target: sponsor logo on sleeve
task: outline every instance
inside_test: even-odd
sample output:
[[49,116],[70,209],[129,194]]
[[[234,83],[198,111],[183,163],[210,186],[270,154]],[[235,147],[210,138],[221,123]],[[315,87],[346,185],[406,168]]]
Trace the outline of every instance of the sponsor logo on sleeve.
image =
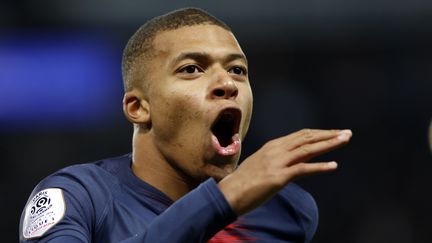
[[33,197],[28,203],[26,207],[25,214],[23,222],[22,233],[25,239],[31,238],[40,237],[63,218],[66,208],[62,190],[58,188],[49,188],[36,193]]

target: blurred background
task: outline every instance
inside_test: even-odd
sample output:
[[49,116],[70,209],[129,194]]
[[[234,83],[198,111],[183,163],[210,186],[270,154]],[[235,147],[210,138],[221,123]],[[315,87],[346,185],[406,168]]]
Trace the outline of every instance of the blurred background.
[[18,238],[18,225],[21,211],[34,186],[44,177],[65,166],[92,161],[129,152],[132,128],[122,115],[121,53],[128,39],[140,25],[150,18],[180,7],[191,6],[201,7],[223,20],[232,28],[250,61],[250,78],[254,91],[254,112],[253,119],[243,152],[243,157],[249,155],[268,140],[305,128],[351,128],[354,134],[352,142],[347,146],[316,160],[338,160],[340,169],[333,173],[301,179],[297,182],[313,194],[320,208],[320,224],[313,243],[383,243],[420,243],[431,242],[430,226],[432,198],[431,192],[432,160],[427,137],[432,105],[432,2],[425,0],[397,0],[257,1],[125,1],[64,1],[45,0],[41,1],[1,1],[0,6],[0,159],[2,167],[0,177],[2,242],[16,242]]

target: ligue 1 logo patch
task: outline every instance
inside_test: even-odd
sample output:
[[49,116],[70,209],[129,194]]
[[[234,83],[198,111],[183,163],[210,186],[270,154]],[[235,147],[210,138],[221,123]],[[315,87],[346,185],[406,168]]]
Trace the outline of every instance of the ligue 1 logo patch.
[[33,198],[29,201],[26,207],[22,231],[24,238],[33,238],[42,236],[46,232],[63,218],[66,208],[62,190],[58,188],[50,188],[41,191],[35,194]]

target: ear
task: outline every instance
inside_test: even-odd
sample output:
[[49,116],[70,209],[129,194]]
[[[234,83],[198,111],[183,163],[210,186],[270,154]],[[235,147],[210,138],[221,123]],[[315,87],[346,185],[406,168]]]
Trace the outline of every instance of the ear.
[[143,125],[147,127],[149,126],[151,122],[149,101],[147,101],[141,93],[136,90],[131,90],[133,91],[126,92],[123,99],[123,111],[127,119],[134,124]]

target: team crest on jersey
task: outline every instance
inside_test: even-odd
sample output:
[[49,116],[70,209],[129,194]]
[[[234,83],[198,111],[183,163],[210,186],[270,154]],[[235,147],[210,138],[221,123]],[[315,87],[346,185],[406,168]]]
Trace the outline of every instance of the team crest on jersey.
[[25,214],[23,221],[22,233],[25,238],[33,238],[41,236],[62,219],[65,213],[65,203],[62,190],[58,188],[49,188],[36,193],[34,196],[28,203],[26,207]]

